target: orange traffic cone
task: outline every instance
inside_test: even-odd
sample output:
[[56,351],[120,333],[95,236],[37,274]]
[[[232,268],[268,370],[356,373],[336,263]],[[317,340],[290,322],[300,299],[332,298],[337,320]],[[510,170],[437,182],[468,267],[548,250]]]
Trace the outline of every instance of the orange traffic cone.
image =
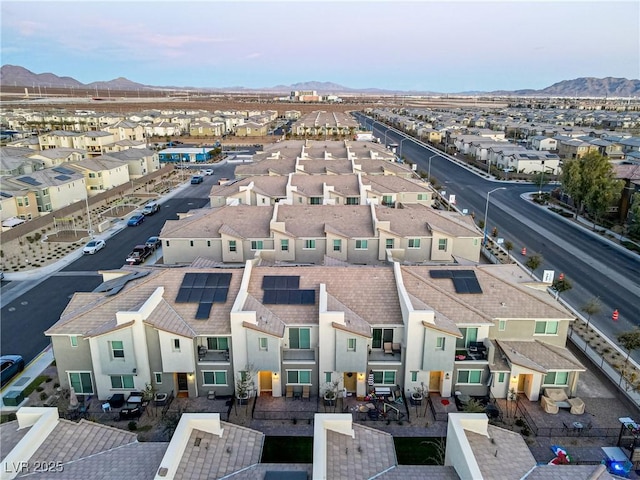
[[615,321],[617,321],[619,317],[619,313],[617,309],[616,308],[613,312],[612,316],[612,320]]
[[564,280],[564,273],[560,273],[559,276],[559,280],[562,281]]
[[523,247],[521,251],[521,253],[523,256],[527,256],[525,255],[527,254],[526,247]]

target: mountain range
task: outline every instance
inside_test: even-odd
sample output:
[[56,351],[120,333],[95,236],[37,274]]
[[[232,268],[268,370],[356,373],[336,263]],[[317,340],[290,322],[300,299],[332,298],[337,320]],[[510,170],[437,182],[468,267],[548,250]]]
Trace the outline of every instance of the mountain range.
[[[459,92],[460,94],[475,95],[521,96],[612,97],[629,97],[640,96],[640,80],[609,77],[603,78],[584,77],[561,81],[541,90],[525,89],[512,91],[472,92]],[[106,81],[100,81],[84,84],[69,76],[61,77],[52,73],[37,74],[21,66],[3,65],[0,69],[0,86],[33,87],[102,89],[121,90],[155,90],[174,89],[197,90],[193,87],[175,86],[153,86],[140,84],[122,77]],[[314,90],[320,93],[349,94],[416,95],[443,94],[437,92],[388,90],[373,88],[364,88],[356,89],[330,82],[309,81],[305,82],[254,89],[242,87],[212,88],[198,88],[199,91],[206,90],[224,92],[256,92],[287,93],[297,90]]]

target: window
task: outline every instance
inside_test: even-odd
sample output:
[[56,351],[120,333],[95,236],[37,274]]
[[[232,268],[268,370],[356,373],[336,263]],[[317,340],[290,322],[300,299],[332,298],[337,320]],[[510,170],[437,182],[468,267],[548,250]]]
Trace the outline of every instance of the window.
[[341,252],[341,239],[334,239],[333,242],[333,251]]
[[428,200],[427,194],[418,194],[417,196],[417,200],[420,201]]
[[382,199],[382,204],[385,205],[392,205],[393,203],[393,201],[392,196],[388,195],[384,195]]
[[158,384],[162,384],[162,372],[154,372],[155,383]]
[[307,240],[305,240],[305,244],[304,249],[315,249],[315,240],[309,239]]
[[110,375],[111,383],[111,387],[115,389],[130,389],[134,388],[133,375]]
[[70,336],[70,342],[72,347],[77,347],[78,345],[78,340],[77,336]]
[[394,247],[394,240],[393,238],[389,238],[385,240],[385,248],[388,249],[393,249]]
[[259,340],[259,350],[266,351],[268,350],[268,341],[267,337],[261,337],[257,340]]
[[372,344],[372,348],[380,349],[383,347],[383,343],[393,342],[393,329],[388,329],[374,328],[373,331]]
[[262,250],[263,248],[263,241],[251,241],[251,250]]
[[499,372],[498,377],[498,382],[500,383],[504,383],[505,379],[505,373],[503,372]]
[[356,240],[356,247],[355,245],[356,250],[367,250],[368,246],[368,241],[366,240]]
[[447,249],[448,239],[439,239],[438,242],[438,250],[442,251],[446,251]]
[[69,376],[69,383],[74,390],[78,394],[93,394],[92,381],[90,372],[77,372],[71,373],[70,371]]
[[203,371],[203,385],[227,385],[227,371]]
[[207,337],[207,348],[210,350],[229,350],[228,343],[228,337]]
[[346,201],[346,205],[359,205],[360,201],[359,197],[347,197]]
[[43,196],[47,196],[49,195],[49,191],[48,188],[46,188],[42,190],[42,194]]
[[458,370],[458,375],[457,384],[481,384],[482,370]]
[[439,350],[444,350],[445,348],[445,337],[437,337],[436,340],[436,349]]
[[310,349],[310,328],[289,328],[289,349]]
[[194,241],[192,240],[190,240],[190,247],[193,247],[194,245]]
[[236,252],[236,242],[235,240],[230,240],[228,243],[230,253],[231,252]]
[[478,328],[474,327],[475,328],[459,328],[463,336],[464,337],[456,339],[456,349],[465,349],[469,346],[470,342],[474,342],[477,341]]
[[121,341],[111,341],[112,358],[121,358],[123,359],[125,355],[124,356],[123,342]]
[[332,372],[325,372],[325,383],[331,383],[332,379]]
[[356,351],[356,338],[351,338],[347,339],[347,350],[350,351]]
[[395,385],[396,383],[395,379],[396,375],[396,371],[373,371],[374,379],[374,384]]
[[556,335],[558,332],[558,321],[536,321],[535,326],[535,335]]
[[321,205],[322,203],[322,197],[311,197],[310,200],[310,204],[313,205]]
[[173,351],[179,352],[180,350],[180,339],[175,338],[177,339],[173,339],[172,343],[173,345]]
[[311,384],[311,370],[287,370],[287,384]]
[[89,178],[96,178],[96,174],[94,173],[89,173]]
[[166,240],[166,242],[165,246],[168,247],[170,246],[170,241],[168,240]]
[[414,239],[409,239],[408,242],[408,248],[413,248],[417,249],[420,248],[420,239],[416,239],[418,238]]
[[412,382],[416,382],[417,380],[418,371],[411,371],[411,380]]
[[499,320],[498,327],[499,331],[505,331],[506,327],[506,321],[504,320]]
[[288,251],[289,249],[289,240],[287,239],[282,239],[280,242],[281,247],[281,251]]
[[557,385],[564,386],[568,385],[568,380],[569,372],[549,372],[545,377],[543,381],[543,385]]

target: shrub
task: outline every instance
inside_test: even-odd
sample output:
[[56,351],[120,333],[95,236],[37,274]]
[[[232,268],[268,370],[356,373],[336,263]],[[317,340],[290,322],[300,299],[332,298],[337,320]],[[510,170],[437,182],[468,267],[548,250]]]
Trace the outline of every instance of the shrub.
[[137,430],[137,423],[134,421],[130,421],[128,424],[128,428],[130,431],[134,431]]
[[40,386],[39,385],[36,389],[37,392],[41,392],[44,391],[44,387]]
[[522,418],[517,418],[515,421],[515,425],[520,427],[524,427],[525,425],[525,423]]
[[45,381],[46,383],[50,383],[53,379],[52,377],[47,377],[47,379]]
[[40,395],[40,400],[44,400],[43,401],[47,399],[48,398],[48,394],[45,392],[41,392]]
[[60,386],[61,385],[57,382],[55,382],[53,386],[55,388],[59,388]]

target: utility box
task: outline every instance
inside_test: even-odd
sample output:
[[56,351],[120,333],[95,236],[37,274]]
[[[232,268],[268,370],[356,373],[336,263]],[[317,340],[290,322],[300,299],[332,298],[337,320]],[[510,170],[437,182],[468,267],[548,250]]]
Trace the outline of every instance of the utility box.
[[22,392],[16,390],[12,390],[7,393],[3,398],[3,402],[5,406],[12,406],[16,407],[20,405],[24,400],[24,396]]

